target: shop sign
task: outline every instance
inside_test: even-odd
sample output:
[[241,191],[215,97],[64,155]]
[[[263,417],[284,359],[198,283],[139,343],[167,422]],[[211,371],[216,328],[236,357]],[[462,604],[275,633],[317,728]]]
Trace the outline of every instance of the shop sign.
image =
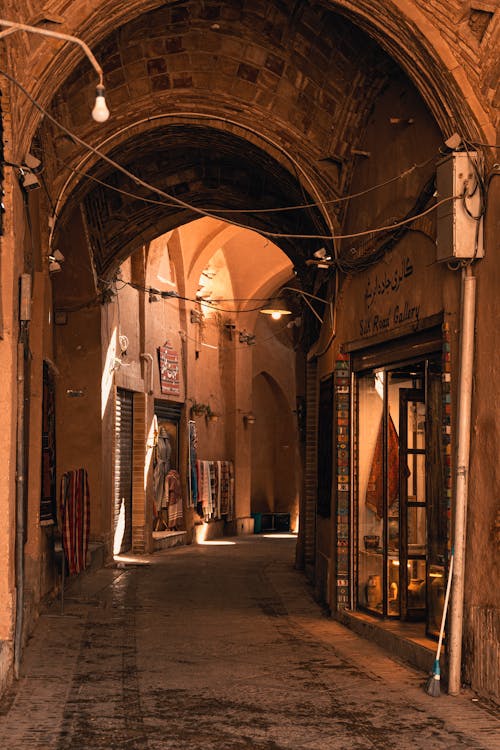
[[382,312],[377,312],[370,310],[376,301],[390,301],[391,297],[395,296],[413,273],[413,266],[409,257],[405,256],[392,268],[384,270],[383,274],[379,272],[369,277],[365,290],[364,298],[366,303],[367,315],[360,320],[359,325],[360,337],[379,334],[404,323],[418,323],[420,316],[420,305],[411,304],[408,300],[393,302]]
[[379,296],[388,296],[396,292],[400,289],[402,283],[413,274],[413,266],[409,257],[405,256],[401,260],[394,268],[388,271],[384,269],[384,274],[377,273],[374,277],[369,277],[364,295],[367,305],[368,311]]
[[388,330],[395,326],[405,323],[418,323],[420,318],[420,305],[412,305],[407,301],[397,304],[393,307],[389,307],[387,311],[383,314],[374,314],[360,320],[360,336],[365,336],[378,334]]
[[158,350],[160,373],[160,377],[161,393],[167,395],[176,396],[180,396],[180,377],[179,358],[178,354],[173,348],[168,340],[164,345],[159,347]]

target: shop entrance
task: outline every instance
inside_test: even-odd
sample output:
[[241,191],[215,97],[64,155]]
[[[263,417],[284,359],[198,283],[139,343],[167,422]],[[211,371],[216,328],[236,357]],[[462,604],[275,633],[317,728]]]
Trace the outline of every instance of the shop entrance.
[[117,388],[115,407],[115,441],[114,464],[114,539],[113,548],[114,554],[123,554],[132,548],[132,463],[133,445],[132,441],[133,429],[133,392],[122,388]]
[[435,635],[442,610],[445,553],[446,549],[446,517],[443,505],[443,476],[441,451],[441,389],[440,358],[436,356],[414,362],[386,366],[358,373],[356,394],[357,404],[356,442],[357,470],[357,606],[377,616],[425,622],[427,634]]

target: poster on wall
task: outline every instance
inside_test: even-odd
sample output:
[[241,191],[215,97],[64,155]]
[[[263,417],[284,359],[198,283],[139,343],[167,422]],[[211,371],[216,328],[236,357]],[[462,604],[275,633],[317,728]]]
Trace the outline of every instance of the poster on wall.
[[180,396],[180,380],[179,357],[178,353],[173,348],[168,340],[163,346],[158,347],[158,352],[160,372],[160,379],[161,393],[166,395],[175,396]]

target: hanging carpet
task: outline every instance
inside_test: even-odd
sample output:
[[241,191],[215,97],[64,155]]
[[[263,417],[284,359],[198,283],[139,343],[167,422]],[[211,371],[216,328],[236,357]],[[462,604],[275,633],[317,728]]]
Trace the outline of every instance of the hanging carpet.
[[[384,492],[383,481],[384,477],[383,466],[383,421],[381,420],[366,492],[366,504],[376,515],[379,520],[383,517],[383,508]],[[388,430],[388,448],[387,504],[390,508],[398,498],[399,494],[399,440],[393,420],[389,415]]]
[[182,528],[183,524],[183,505],[181,483],[179,473],[174,470],[170,470],[166,477],[166,485],[168,496],[167,514],[168,516],[168,527],[170,530]]
[[42,446],[41,479],[40,525],[52,525],[56,522],[57,514],[56,464],[55,427],[55,387],[54,378],[48,363],[44,360],[43,365],[42,429]]
[[70,576],[78,573],[85,569],[88,549],[90,524],[90,498],[87,471],[82,468],[66,472],[61,479],[61,511],[62,543]]

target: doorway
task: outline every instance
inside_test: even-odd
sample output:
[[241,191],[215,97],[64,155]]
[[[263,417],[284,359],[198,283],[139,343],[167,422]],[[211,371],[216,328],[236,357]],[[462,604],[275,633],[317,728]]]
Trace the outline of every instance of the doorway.
[[357,567],[356,586],[358,607],[376,616],[425,623],[427,634],[434,635],[437,630],[443,603],[442,591],[447,537],[446,514],[443,502],[443,469],[441,442],[441,389],[440,358],[436,356],[408,363],[385,366],[358,373],[356,380],[356,393],[357,519]]
[[117,388],[115,407],[115,441],[114,464],[114,537],[113,550],[114,554],[122,554],[132,548],[132,469],[133,445],[132,441],[133,427],[133,392],[122,388]]
[[253,379],[253,411],[257,417],[251,428],[251,513],[254,518],[255,528],[260,531],[296,531],[298,526],[298,497],[299,493],[297,432],[295,418],[284,391],[276,380],[267,372],[261,372]]

